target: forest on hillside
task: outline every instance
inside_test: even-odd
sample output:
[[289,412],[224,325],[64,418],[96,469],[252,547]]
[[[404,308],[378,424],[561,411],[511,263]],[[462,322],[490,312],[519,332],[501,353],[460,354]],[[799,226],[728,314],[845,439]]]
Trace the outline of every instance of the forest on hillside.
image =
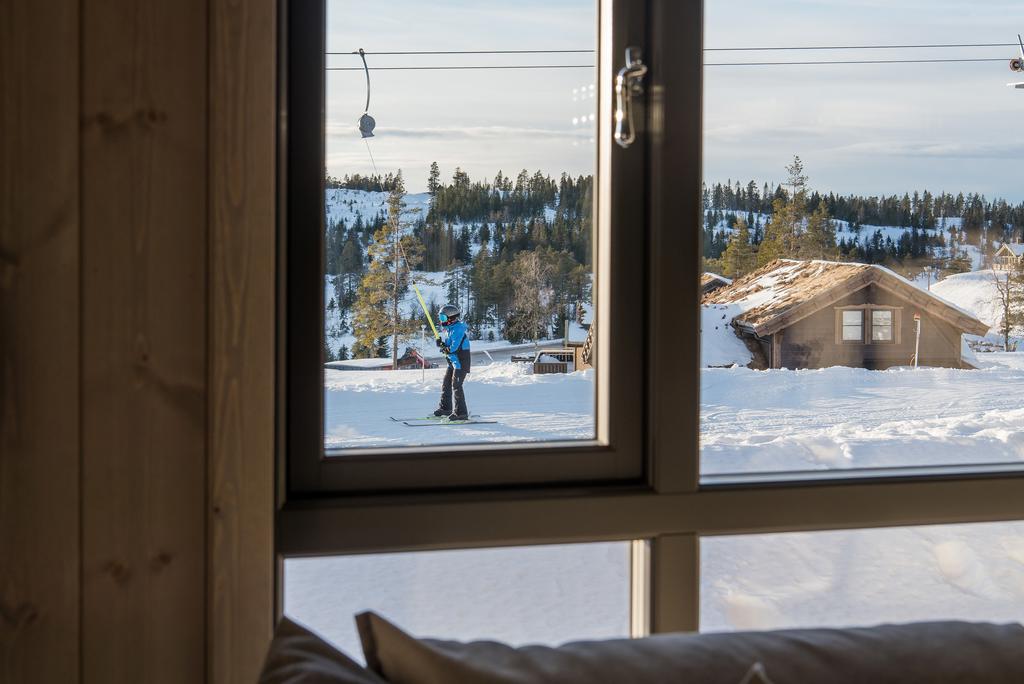
[[[403,207],[404,183],[400,173],[381,177],[349,176],[342,179],[328,178],[328,188],[389,192],[389,208],[373,216],[327,222],[325,241],[325,272],[334,277],[335,293],[327,308],[335,307],[357,339],[351,350],[341,350],[357,357],[392,354],[396,336],[385,332],[398,329],[403,335],[418,329],[423,315],[417,305],[395,312],[394,291],[403,302],[411,285],[407,275],[396,277],[395,264],[399,271],[445,272],[446,300],[459,305],[474,337],[518,342],[558,336],[567,318],[575,315],[582,303],[590,300],[592,250],[591,245],[592,177],[563,174],[558,178],[522,170],[515,178],[498,173],[493,180],[475,181],[458,168],[449,181],[442,180],[435,162],[428,177],[429,206],[423,215],[413,215]],[[380,314],[380,307],[389,303],[393,312]]]
[[[778,257],[804,258],[808,257],[883,264],[910,273],[926,266],[952,272],[970,270],[970,261],[961,250],[964,245],[974,246],[984,255],[990,255],[999,243],[1019,241],[1024,237],[1024,202],[1014,205],[1001,198],[989,199],[977,193],[933,193],[927,190],[882,196],[841,195],[810,190],[802,162],[797,156],[787,168],[787,183],[774,186],[750,181],[744,185],[730,180],[703,187],[703,253],[706,269],[734,276],[748,272],[750,263],[761,264]],[[896,237],[881,227],[903,229]],[[761,246],[766,240],[782,244]]]
[[[405,182],[401,175],[327,177],[327,188],[388,193],[388,203],[372,215],[352,214],[326,224],[324,269],[335,285],[327,306],[340,322],[334,335],[353,334],[354,345],[340,350],[342,357],[386,356],[399,353],[400,338],[418,329],[423,317],[418,305],[407,305],[411,271],[443,273],[446,299],[460,306],[475,338],[517,342],[560,336],[567,318],[577,316],[591,296],[593,177],[520,172],[514,177],[499,172],[492,180],[475,180],[458,168],[449,179],[442,179],[435,161],[426,177],[429,201],[424,212],[412,213],[404,206]],[[1016,205],[975,194],[921,191],[873,197],[812,191],[801,160],[797,156],[786,168],[787,182],[773,187],[753,181],[714,183],[703,188],[703,253],[705,269],[736,278],[775,258],[821,258],[884,264],[907,273],[928,265],[946,271],[970,270],[972,264],[962,248],[968,244],[989,255],[996,243],[1019,240],[1024,236],[1024,203]]]

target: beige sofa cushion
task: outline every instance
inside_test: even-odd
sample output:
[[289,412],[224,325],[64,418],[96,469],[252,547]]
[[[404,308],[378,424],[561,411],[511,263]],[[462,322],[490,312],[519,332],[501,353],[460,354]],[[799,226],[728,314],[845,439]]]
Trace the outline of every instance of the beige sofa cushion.
[[1024,626],[960,622],[936,622],[854,629],[831,629],[715,634],[666,634],[641,639],[570,643],[560,647],[529,646],[518,648],[486,641],[468,643],[413,638],[371,611],[356,617],[368,667],[393,684],[570,684],[696,682],[704,684],[738,684],[758,661],[774,684],[845,683],[899,684],[1024,683]]
[[259,680],[259,684],[385,684],[380,678],[346,656],[340,651],[304,627],[284,617],[278,624]]

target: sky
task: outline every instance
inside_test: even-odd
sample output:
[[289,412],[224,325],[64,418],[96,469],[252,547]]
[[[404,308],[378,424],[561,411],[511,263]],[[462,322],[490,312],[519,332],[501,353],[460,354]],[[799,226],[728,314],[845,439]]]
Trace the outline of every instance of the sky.
[[[924,58],[998,58],[1004,61],[960,64],[931,64],[705,67],[704,176],[707,181],[782,182],[785,166],[794,154],[801,156],[814,189],[872,195],[928,189],[934,192],[975,192],[1024,202],[1024,92],[1004,85],[1020,78],[1007,68],[1013,47],[900,50],[731,52],[706,52],[706,62]],[[424,190],[429,162],[437,160],[445,178],[458,166],[478,178],[538,169],[553,176],[594,172],[593,67],[568,69],[443,71],[372,71],[370,112],[377,120],[376,136],[368,141],[381,172],[403,170],[410,191]],[[798,0],[707,0],[705,4],[705,47],[981,43],[1010,43],[1024,30],[1024,2],[836,0],[827,3]],[[410,0],[373,4],[328,0],[328,51],[524,49],[590,49],[596,46],[596,2],[579,0],[505,2],[458,0],[432,3]],[[365,105],[365,79],[361,71],[328,71],[327,168],[332,175],[373,172],[366,148],[354,126]],[[368,55],[369,66],[529,64],[593,65],[594,54],[554,55]],[[362,67],[357,55],[328,55],[328,66]]]

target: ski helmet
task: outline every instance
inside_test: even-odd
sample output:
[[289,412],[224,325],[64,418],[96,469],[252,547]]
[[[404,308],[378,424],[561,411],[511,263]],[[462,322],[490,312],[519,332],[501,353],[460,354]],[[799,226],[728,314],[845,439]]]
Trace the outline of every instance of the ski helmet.
[[457,321],[461,315],[461,311],[457,306],[450,304],[445,304],[440,310],[438,318],[443,325],[449,325]]

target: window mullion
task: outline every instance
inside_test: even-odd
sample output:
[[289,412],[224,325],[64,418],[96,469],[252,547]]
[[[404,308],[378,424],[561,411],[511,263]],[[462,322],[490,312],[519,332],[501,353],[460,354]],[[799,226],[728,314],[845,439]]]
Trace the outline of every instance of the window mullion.
[[699,627],[699,537],[694,533],[661,535],[649,541],[650,548],[649,575],[650,628],[652,633],[688,631],[697,631]]

